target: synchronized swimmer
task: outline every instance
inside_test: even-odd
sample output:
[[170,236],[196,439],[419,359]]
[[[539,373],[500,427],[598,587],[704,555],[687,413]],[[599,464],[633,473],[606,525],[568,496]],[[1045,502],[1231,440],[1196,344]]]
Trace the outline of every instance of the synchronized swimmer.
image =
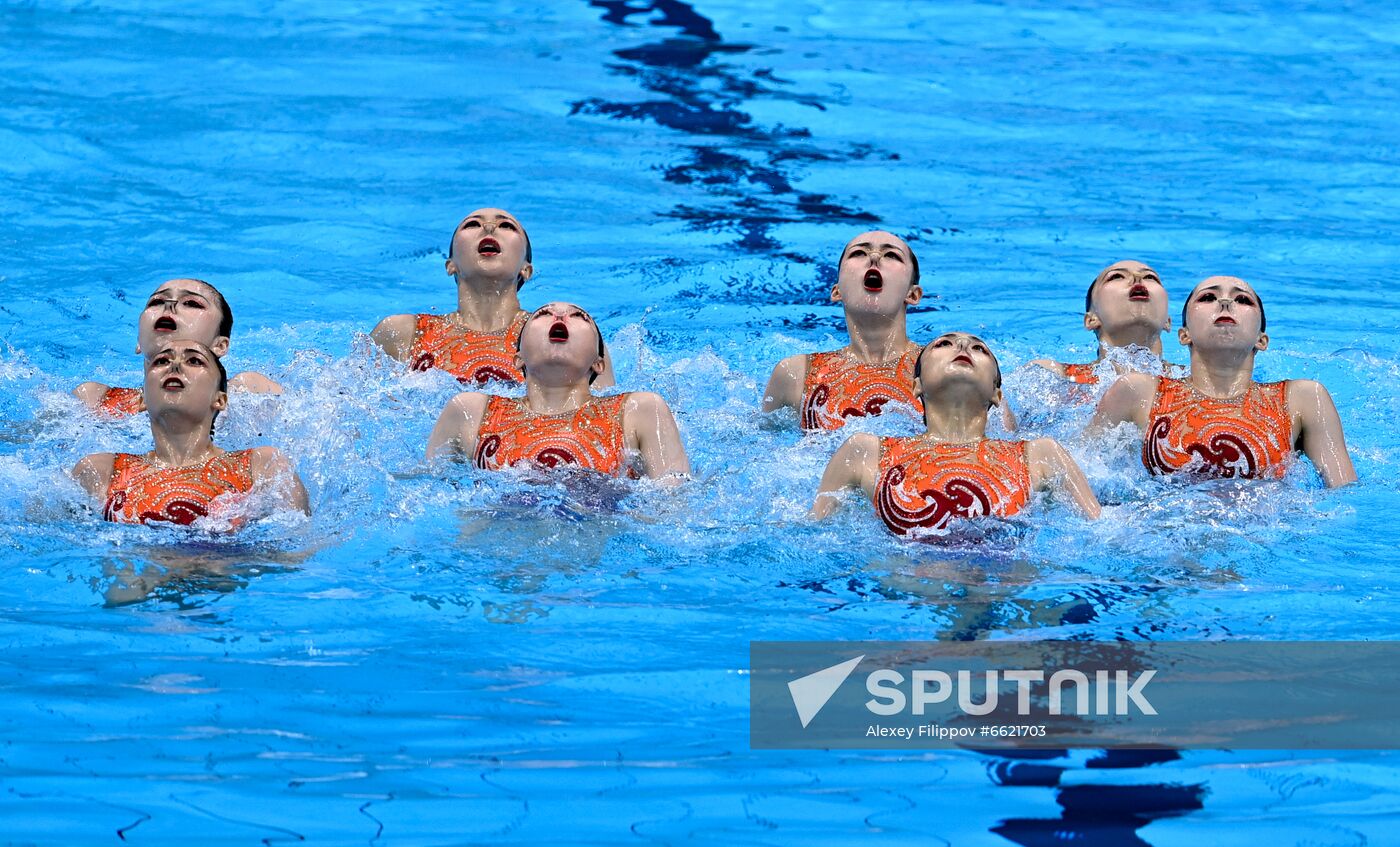
[[[521,307],[518,292],[534,275],[532,246],[523,225],[509,212],[492,207],[474,211],[460,222],[449,243],[445,269],[456,280],[458,309],[446,315],[422,314],[399,314],[384,318],[373,330],[370,337],[387,355],[417,371],[443,370],[467,385],[483,386],[493,382],[519,385],[525,380],[516,363],[514,344],[528,315]],[[603,372],[598,376],[596,388],[605,389],[615,384],[610,362],[605,360]]]
[[[231,343],[233,313],[227,301],[214,286],[201,280],[181,278],[163,282],[149,298],[138,319],[137,354],[158,352],[164,340],[179,338],[197,341],[219,357],[226,355]],[[72,392],[88,407],[104,417],[121,417],[138,413],[146,409],[142,389],[110,386],[97,382],[85,382]],[[282,387],[264,375],[254,372],[242,372],[228,381],[231,388],[251,393],[281,394]]]
[[145,454],[101,453],[86,456],[73,468],[73,475],[86,491],[101,502],[104,520],[122,523],[163,522],[188,525],[202,518],[217,518],[227,512],[235,526],[245,518],[232,509],[241,495],[248,495],[258,488],[267,488],[282,507],[309,513],[307,493],[284,453],[271,446],[228,452],[214,444],[212,438],[217,417],[227,406],[228,377],[221,362],[207,345],[190,339],[170,339],[146,357],[142,393],[155,447]]
[[[1100,516],[1101,506],[1074,458],[1054,439],[989,439],[988,415],[998,407],[1009,430],[1016,426],[1003,397],[1001,368],[987,341],[966,332],[946,332],[921,348],[908,335],[907,310],[922,298],[918,260],[908,243],[887,231],[856,235],[843,249],[830,299],[843,305],[850,343],[840,350],[790,356],[776,365],[763,395],[763,412],[794,408],[803,431],[839,430],[852,419],[899,412],[923,421],[924,433],[907,439],[859,433],[846,439],[827,464],[810,517],[821,520],[839,508],[841,490],[861,489],[888,530],[899,535],[944,530],[957,519],[1008,518],[1024,510],[1037,489],[1066,501],[1089,520]],[[426,458],[465,460],[481,469],[649,478],[671,485],[689,478],[691,469],[676,420],[665,399],[651,392],[594,393],[614,383],[606,344],[597,322],[580,306],[556,301],[526,313],[517,294],[534,273],[532,246],[521,222],[504,210],[485,207],[464,218],[452,235],[445,269],[457,283],[458,309],[446,315],[399,314],[381,320],[370,336],[387,356],[415,370],[443,369],[469,388],[445,406],[428,440]],[[1356,480],[1337,411],[1325,388],[1312,380],[1254,383],[1255,355],[1269,346],[1263,304],[1250,285],[1234,277],[1211,277],[1195,287],[1182,310],[1178,339],[1190,352],[1189,371],[1164,361],[1161,334],[1171,329],[1167,292],[1155,270],[1139,261],[1119,261],[1101,271],[1086,290],[1084,327],[1096,334],[1100,353],[1091,363],[1032,362],[1080,388],[1110,380],[1085,435],[1130,422],[1143,431],[1142,460],[1149,472],[1194,478],[1279,478],[1301,451],[1331,488]],[[156,289],[138,321],[138,352],[145,352],[145,384],[140,390],[85,383],[73,393],[105,416],[148,412],[155,448],[147,454],[93,454],[72,470],[111,522],[185,524],[222,513],[255,490],[267,490],[281,507],[309,513],[307,494],[286,456],[271,446],[227,453],[212,443],[214,421],[227,404],[229,385],[280,394],[281,386],[259,373],[228,379],[220,358],[228,350],[233,314],[222,293],[200,280],[176,279]],[[1109,353],[1116,348],[1147,350],[1159,365],[1154,373],[1135,372]],[[524,386],[523,397],[488,394],[491,385]]]

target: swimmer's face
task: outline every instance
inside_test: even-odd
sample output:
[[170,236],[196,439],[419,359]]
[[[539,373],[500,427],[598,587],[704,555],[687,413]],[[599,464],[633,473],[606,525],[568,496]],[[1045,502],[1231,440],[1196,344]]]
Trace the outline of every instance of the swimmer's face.
[[527,242],[524,229],[516,218],[508,212],[494,208],[485,208],[474,211],[460,222],[452,238],[451,255],[446,264],[447,274],[462,277],[480,276],[499,280],[512,279],[521,284],[531,277],[533,268],[526,255]]
[[219,295],[207,284],[194,279],[175,279],[164,283],[151,295],[138,320],[138,351],[148,355],[157,350],[167,341],[174,338],[190,339],[207,347],[217,355],[226,354],[230,340],[218,333],[223,319],[223,302]]
[[147,408],[153,412],[163,408],[181,408],[200,414],[206,409],[216,413],[226,407],[227,400],[226,392],[221,388],[222,375],[215,355],[209,346],[188,339],[175,339],[164,342],[146,358],[143,394]]
[[845,246],[838,269],[838,280],[831,293],[831,300],[843,303],[848,311],[867,314],[892,315],[920,301],[923,289],[913,283],[913,257],[908,244],[901,238],[885,231],[870,231],[857,236]]
[[522,331],[516,366],[540,376],[546,368],[563,375],[565,382],[585,377],[590,373],[601,374],[604,365],[601,353],[600,331],[590,316],[581,308],[573,304],[556,302],[544,305],[529,316]]
[[1085,327],[1092,331],[1106,330],[1111,334],[1129,326],[1144,324],[1163,330],[1171,328],[1167,293],[1156,270],[1140,262],[1127,260],[1115,263],[1101,271],[1093,286],[1090,307],[1084,318]]
[[1185,310],[1185,324],[1178,333],[1183,345],[1227,349],[1266,349],[1268,340],[1262,329],[1263,313],[1259,297],[1248,283],[1235,277],[1220,276],[1208,278],[1197,285],[1188,298]]
[[927,391],[956,381],[977,387],[977,394],[989,404],[999,403],[1001,398],[999,363],[987,343],[977,336],[961,332],[950,332],[937,337],[924,348],[919,359],[919,379],[921,391]]

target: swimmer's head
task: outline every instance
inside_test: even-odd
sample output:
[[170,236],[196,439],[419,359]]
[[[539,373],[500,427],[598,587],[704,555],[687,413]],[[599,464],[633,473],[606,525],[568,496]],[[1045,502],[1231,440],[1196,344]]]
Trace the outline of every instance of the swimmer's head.
[[592,384],[604,370],[605,346],[600,328],[587,312],[574,304],[556,302],[547,304],[534,311],[525,322],[516,340],[517,355],[514,363],[526,376],[532,367],[538,374],[546,367],[565,374],[575,371],[580,376],[586,372],[588,382]]
[[837,281],[831,292],[831,301],[842,303],[848,313],[891,315],[919,302],[922,296],[918,261],[912,249],[902,238],[885,231],[871,231],[860,234],[845,245],[839,262]]
[[922,348],[914,368],[915,391],[924,399],[926,410],[937,390],[952,383],[965,385],[973,389],[976,396],[990,408],[1002,402],[1002,376],[998,360],[985,341],[978,336],[962,332],[948,332],[937,337]]
[[221,293],[209,282],[188,278],[177,278],[163,283],[152,293],[138,319],[138,353],[144,352],[148,355],[170,338],[187,338],[201,343],[220,356],[228,352],[233,324],[231,308]]
[[1251,348],[1259,352],[1267,348],[1266,317],[1262,300],[1249,283],[1235,277],[1215,276],[1204,280],[1193,289],[1183,305],[1179,338],[1182,345],[1205,348]]
[[483,208],[472,212],[459,223],[450,241],[446,266],[447,273],[458,278],[480,276],[495,279],[514,279],[518,291],[533,274],[532,248],[528,235],[518,220],[508,212],[494,208]]
[[143,395],[146,408],[153,416],[167,409],[179,409],[190,414],[210,413],[210,433],[218,415],[227,405],[228,375],[220,359],[209,346],[190,339],[163,340],[157,348],[146,356]]
[[1167,292],[1157,272],[1146,264],[1132,260],[1124,260],[1115,263],[1102,270],[1091,283],[1085,294],[1084,326],[1105,341],[1110,341],[1129,327],[1140,327],[1158,333],[1170,329],[1170,323]]

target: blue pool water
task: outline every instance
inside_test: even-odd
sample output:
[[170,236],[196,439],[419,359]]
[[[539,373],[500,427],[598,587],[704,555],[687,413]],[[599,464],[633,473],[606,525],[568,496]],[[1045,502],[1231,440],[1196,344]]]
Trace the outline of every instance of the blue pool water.
[[[1400,844],[1397,756],[1383,752],[1078,753],[1037,763],[946,751],[915,755],[750,751],[745,670],[750,639],[1391,639],[1398,630],[1399,311],[1391,294],[1400,227],[1400,15],[1391,4],[1258,2],[1223,11],[1198,3],[747,4],[729,0],[454,4],[427,2],[36,2],[0,5],[0,259],[0,829],[8,843],[846,843],[863,836],[931,844]],[[1077,453],[1108,507],[1097,525],[1049,507],[982,548],[915,548],[891,539],[861,507],[817,527],[803,519],[834,436],[803,440],[754,411],[769,368],[784,355],[841,345],[840,312],[826,301],[835,253],[850,235],[878,224],[911,237],[929,296],[910,319],[914,336],[971,328],[994,341],[1028,430],[1066,436],[1084,423],[1085,408],[1047,407],[1057,388],[1022,364],[1038,356],[1087,360],[1093,344],[1079,325],[1083,287],[1109,260],[1140,257],[1161,270],[1176,303],[1201,276],[1230,272],[1255,282],[1269,305],[1272,342],[1258,376],[1323,379],[1341,408],[1361,484],[1326,493],[1306,466],[1289,480],[1230,493],[1145,482],[1126,442]],[[699,479],[673,498],[641,486],[616,513],[573,508],[562,491],[523,505],[507,480],[424,473],[418,462],[435,414],[456,388],[444,375],[400,375],[375,363],[364,335],[384,314],[452,308],[442,252],[453,223],[483,204],[512,209],[531,231],[537,272],[524,301],[578,300],[608,329],[621,387],[660,391],[677,411]],[[264,370],[290,388],[282,399],[238,397],[221,428],[224,446],[283,445],[310,488],[315,517],[267,521],[231,539],[101,524],[61,475],[84,453],[146,446],[145,422],[96,423],[66,393],[86,378],[135,385],[134,317],[156,282],[187,274],[214,281],[237,307],[231,368]]]

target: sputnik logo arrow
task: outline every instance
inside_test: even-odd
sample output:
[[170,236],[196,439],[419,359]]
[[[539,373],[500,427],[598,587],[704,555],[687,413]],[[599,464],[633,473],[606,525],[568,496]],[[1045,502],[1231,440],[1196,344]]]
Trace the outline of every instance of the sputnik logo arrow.
[[803,728],[806,728],[865,657],[862,655],[789,682],[788,687]]

